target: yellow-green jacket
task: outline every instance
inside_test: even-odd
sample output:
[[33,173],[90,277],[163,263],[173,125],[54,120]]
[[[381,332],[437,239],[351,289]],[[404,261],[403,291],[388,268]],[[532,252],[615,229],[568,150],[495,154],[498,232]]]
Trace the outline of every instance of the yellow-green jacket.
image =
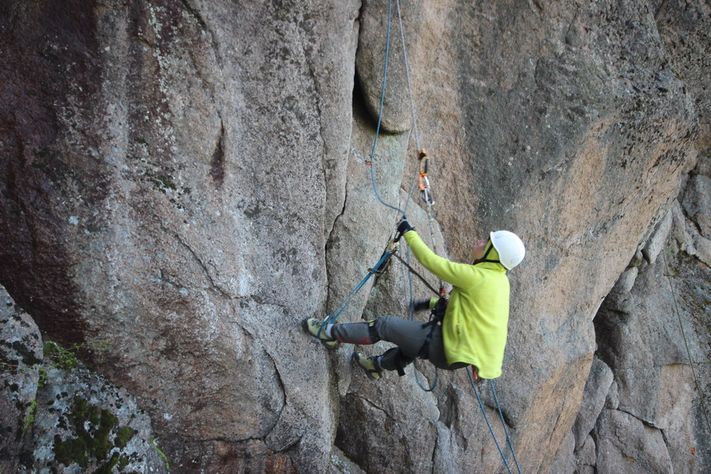
[[[505,268],[501,264],[493,262],[483,262],[475,265],[453,262],[437,255],[426,245],[415,231],[407,231],[404,237],[418,261],[426,268],[441,279],[453,285],[442,328],[445,354],[448,363],[462,362],[476,366],[480,377],[487,379],[498,378],[501,374],[508,327],[510,287]],[[487,258],[499,259],[493,248]]]

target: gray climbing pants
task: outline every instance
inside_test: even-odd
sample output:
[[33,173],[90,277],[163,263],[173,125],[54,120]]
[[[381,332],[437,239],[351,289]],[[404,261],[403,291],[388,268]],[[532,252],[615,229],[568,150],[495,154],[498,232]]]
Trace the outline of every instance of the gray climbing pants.
[[[428,359],[436,367],[447,370],[452,370],[467,366],[463,363],[448,364],[445,357],[441,327],[428,325],[418,321],[408,320],[392,316],[384,316],[367,322],[335,324],[331,331],[331,335],[340,342],[364,345],[374,344],[381,340],[396,344],[397,348],[390,349],[382,355],[379,361],[382,368],[388,370],[396,370],[410,363],[416,358]],[[432,334],[428,346],[422,354],[420,352],[431,330]]]

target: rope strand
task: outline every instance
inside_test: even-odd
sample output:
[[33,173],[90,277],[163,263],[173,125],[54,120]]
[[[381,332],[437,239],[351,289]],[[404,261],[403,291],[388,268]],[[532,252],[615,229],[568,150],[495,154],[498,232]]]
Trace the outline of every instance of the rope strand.
[[403,56],[406,78],[411,108],[412,126],[414,132],[416,148],[417,150],[421,149],[420,144],[420,138],[417,126],[417,115],[411,83],[410,72],[405,36],[400,5],[400,0],[396,0],[398,18]]
[[498,399],[496,391],[496,384],[495,380],[491,380],[489,386],[499,415],[500,421],[503,427],[506,439],[507,444],[511,452],[517,469],[517,473],[521,474],[521,469],[519,463],[517,459],[509,431],[505,422],[501,408]]
[[371,186],[376,199],[384,206],[400,213],[402,213],[400,209],[384,201],[378,190],[375,174],[376,156],[377,145],[381,129],[384,106],[384,102],[387,86],[389,62],[392,24],[392,7],[391,0],[387,1],[387,13],[386,40],[384,57],[383,76],[381,84],[377,124],[375,134],[372,142],[370,156],[370,168]]
[[472,377],[470,371],[465,369],[477,399],[479,407],[493,440],[500,455],[504,465],[508,473],[513,474],[510,468],[507,460],[499,444],[495,434],[492,426],[485,411],[483,402],[482,402],[478,387]]
[[704,398],[704,394],[701,390],[700,384],[695,370],[688,342],[682,322],[682,320],[678,306],[676,295],[671,280],[667,262],[666,255],[662,254],[665,270],[665,275],[667,279],[672,297],[674,308],[679,324],[680,329],[689,361],[689,365],[691,369],[696,389],[699,396],[703,416],[706,422],[709,434],[711,432],[711,424],[708,417],[708,411],[705,404]]

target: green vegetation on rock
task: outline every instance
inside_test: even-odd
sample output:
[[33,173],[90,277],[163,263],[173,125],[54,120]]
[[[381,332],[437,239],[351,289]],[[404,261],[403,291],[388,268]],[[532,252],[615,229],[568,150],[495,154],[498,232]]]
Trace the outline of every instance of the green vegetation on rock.
[[114,448],[124,448],[137,432],[129,427],[119,427],[117,417],[107,410],[94,405],[80,397],[75,397],[68,417],[76,437],[64,440],[57,434],[54,439],[55,459],[66,466],[76,463],[83,468],[87,468],[92,460],[102,464],[97,468],[96,472],[110,472],[114,466],[125,466],[129,462],[127,457],[115,452],[109,458],[109,455]]
[[45,386],[47,382],[48,375],[46,369],[43,367],[39,367],[38,372],[39,373],[38,388],[41,388]]
[[166,454],[162,451],[160,447],[158,446],[157,441],[154,437],[150,439],[150,444],[157,453],[165,465],[166,469],[170,471],[170,466],[169,461]]
[[26,433],[33,425],[35,420],[37,409],[37,401],[35,398],[29,405],[23,424],[22,433]]
[[45,358],[50,359],[55,366],[65,370],[69,370],[77,367],[78,363],[78,360],[74,352],[61,346],[57,343],[53,341],[46,341],[43,346],[44,354]]

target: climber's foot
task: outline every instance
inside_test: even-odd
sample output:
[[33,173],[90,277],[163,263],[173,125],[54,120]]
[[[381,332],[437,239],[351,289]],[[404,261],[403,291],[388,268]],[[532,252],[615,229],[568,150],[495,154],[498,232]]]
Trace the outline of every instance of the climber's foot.
[[352,356],[352,360],[358,364],[366,373],[367,376],[372,380],[379,380],[382,376],[382,370],[379,365],[377,357],[368,357],[363,354],[358,352],[354,352]]
[[323,326],[323,321],[315,318],[308,318],[303,320],[302,325],[305,331],[313,337],[318,339],[324,346],[330,350],[338,349],[339,345],[339,342],[333,338],[326,335],[325,326]]

